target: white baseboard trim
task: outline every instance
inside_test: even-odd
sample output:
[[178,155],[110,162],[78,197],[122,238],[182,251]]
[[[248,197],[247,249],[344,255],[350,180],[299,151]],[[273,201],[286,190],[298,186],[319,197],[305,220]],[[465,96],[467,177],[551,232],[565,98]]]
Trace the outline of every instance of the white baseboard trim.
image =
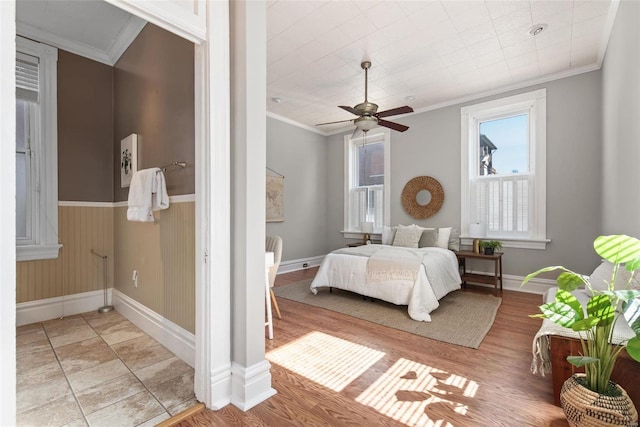
[[262,361],[246,368],[232,361],[231,370],[231,380],[232,384],[231,403],[240,409],[246,411],[269,398],[278,392],[271,387],[270,363],[266,360]]
[[[84,313],[96,310],[104,305],[104,290],[99,290],[58,297],[50,298],[20,303],[16,304],[16,326],[21,326],[67,316]],[[107,291],[108,300],[112,300],[112,290],[110,287]]]
[[[212,371],[210,380],[211,388],[210,397],[211,395],[211,405],[207,408],[214,410],[219,410],[231,403],[231,391],[232,387],[231,382],[231,362]],[[197,400],[204,401],[203,399],[199,399]]]
[[178,357],[192,367],[195,367],[195,335],[172,322],[118,290],[114,288],[113,293],[113,304],[116,310],[141,329],[171,351]]
[[[298,271],[306,268],[315,267],[320,265],[325,256],[325,255],[318,256],[312,257],[286,261],[281,262],[277,274],[290,273],[288,272]],[[304,264],[308,264],[305,267]]]

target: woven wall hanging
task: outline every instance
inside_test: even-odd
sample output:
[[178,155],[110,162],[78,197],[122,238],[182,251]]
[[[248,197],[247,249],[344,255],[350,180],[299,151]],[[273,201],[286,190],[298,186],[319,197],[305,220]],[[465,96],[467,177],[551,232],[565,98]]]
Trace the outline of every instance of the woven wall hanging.
[[[401,197],[402,205],[407,213],[416,219],[425,219],[434,215],[441,209],[444,201],[444,191],[439,181],[432,177],[428,176],[420,176],[412,179],[406,184],[402,192]],[[432,197],[426,205],[422,205],[417,201],[418,193],[424,190],[428,191]]]

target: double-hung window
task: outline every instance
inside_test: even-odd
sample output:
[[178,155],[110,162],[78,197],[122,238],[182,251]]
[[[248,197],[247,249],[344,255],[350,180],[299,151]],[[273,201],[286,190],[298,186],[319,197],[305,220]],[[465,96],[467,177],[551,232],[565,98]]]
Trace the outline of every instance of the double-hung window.
[[345,136],[345,196],[344,232],[360,232],[362,222],[372,222],[374,226],[374,233],[381,233],[384,225],[388,225],[389,218],[390,148],[389,150],[390,136],[389,130],[384,129],[374,129],[361,137],[352,139],[351,136]]
[[57,178],[57,49],[19,37],[16,40],[16,160],[16,253],[18,261],[56,258],[60,247],[58,243]]
[[[461,150],[462,156],[461,203],[462,235],[469,237],[484,237],[502,240],[505,247],[514,247],[544,249],[547,241],[546,234],[546,89],[536,91],[461,108]],[[484,230],[484,236],[471,236],[469,230],[470,224],[481,224],[474,229]]]

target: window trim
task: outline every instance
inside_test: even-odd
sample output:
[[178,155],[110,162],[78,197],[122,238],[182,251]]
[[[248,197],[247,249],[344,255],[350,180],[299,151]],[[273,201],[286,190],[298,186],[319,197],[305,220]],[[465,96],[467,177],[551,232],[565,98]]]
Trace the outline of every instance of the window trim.
[[[344,137],[344,188],[343,230],[341,232],[344,238],[362,238],[362,233],[360,229],[349,229],[350,207],[350,193],[352,186],[356,181],[355,168],[351,168],[355,163],[355,152],[354,148],[357,142],[362,141],[364,137],[351,138],[351,134],[347,134]],[[390,167],[391,161],[390,142],[391,138],[390,131],[385,128],[377,128],[368,132],[367,138],[383,137],[384,147],[384,179],[383,188],[384,218],[383,222],[384,226],[389,226],[390,222]],[[373,237],[380,237],[383,230],[374,230]]]
[[468,106],[461,107],[461,232],[462,244],[470,244],[472,238],[469,234],[470,214],[470,178],[477,163],[471,155],[475,149],[472,145],[476,140],[475,135],[479,128],[479,122],[525,110],[530,114],[530,143],[529,147],[530,155],[530,168],[533,172],[535,177],[533,236],[528,238],[522,238],[490,236],[503,242],[503,247],[508,247],[530,249],[546,249],[546,244],[551,241],[546,237],[546,88],[517,95]]
[[16,36],[16,50],[39,58],[40,110],[36,131],[37,137],[35,143],[38,147],[31,147],[36,153],[33,165],[39,180],[31,184],[33,193],[33,202],[37,204],[34,233],[35,244],[16,245],[16,261],[22,261],[57,258],[59,253],[58,233],[57,136],[57,68],[58,50],[53,47]]

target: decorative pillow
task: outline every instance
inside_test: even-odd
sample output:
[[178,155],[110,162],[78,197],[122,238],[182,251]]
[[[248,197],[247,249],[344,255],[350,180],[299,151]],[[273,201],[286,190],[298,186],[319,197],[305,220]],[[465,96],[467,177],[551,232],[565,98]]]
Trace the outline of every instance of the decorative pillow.
[[456,228],[452,228],[450,234],[448,245],[448,249],[452,250],[453,251],[459,251],[460,249],[460,233]]
[[395,235],[397,230],[397,227],[391,227],[385,226],[384,225],[381,239],[381,243],[384,245],[392,245],[394,240]]
[[418,248],[418,244],[423,232],[422,228],[414,225],[406,227],[406,226],[399,225],[396,232],[393,242],[393,246],[399,246],[413,248]]
[[419,241],[419,248],[426,247],[435,247],[437,243],[437,230],[433,228],[427,228],[423,230],[421,237]]
[[[608,284],[612,277],[613,269],[613,264],[607,260],[603,260],[601,264],[597,267],[589,277],[589,281],[593,289],[598,290],[608,290]],[[614,288],[618,290],[625,289],[627,288],[627,283],[630,277],[630,273],[622,265],[618,270],[618,271]],[[638,278],[634,277],[629,284],[628,289],[640,289],[640,283]]]
[[449,245],[449,243],[452,227],[449,227],[445,228],[439,228],[438,231],[437,243],[436,246],[441,248],[448,249]]

